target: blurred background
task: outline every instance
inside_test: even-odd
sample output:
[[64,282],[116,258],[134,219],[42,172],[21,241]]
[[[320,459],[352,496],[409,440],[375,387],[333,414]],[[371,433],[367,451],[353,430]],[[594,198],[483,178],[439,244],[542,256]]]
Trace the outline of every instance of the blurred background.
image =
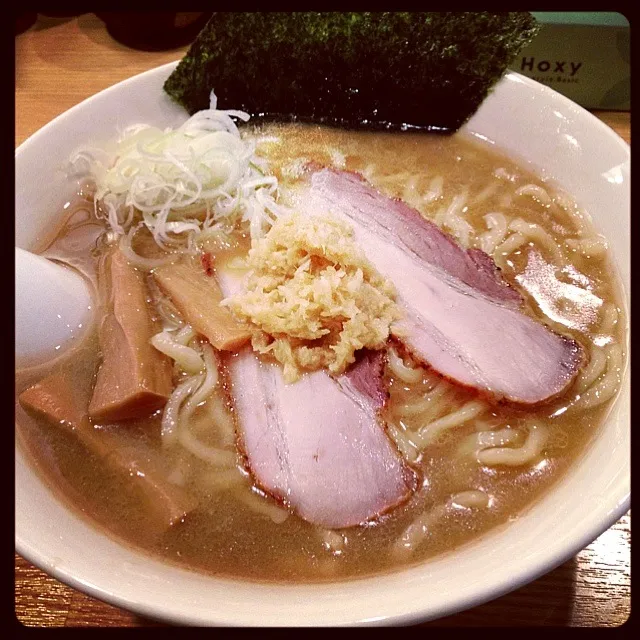
[[[117,41],[131,48],[148,51],[159,51],[175,48],[192,42],[214,12],[179,12],[151,11],[143,12],[127,11],[125,12],[100,12],[95,14],[105,23],[108,33]],[[17,15],[15,27],[16,36],[30,28],[38,28],[39,17],[41,23],[46,23],[48,19],[53,19],[56,23],[75,18],[83,13],[55,12],[26,12]]]
[[521,52],[510,68],[548,86],[588,109],[630,110],[630,30],[629,21],[623,14],[616,12],[531,12],[541,25],[540,34]]

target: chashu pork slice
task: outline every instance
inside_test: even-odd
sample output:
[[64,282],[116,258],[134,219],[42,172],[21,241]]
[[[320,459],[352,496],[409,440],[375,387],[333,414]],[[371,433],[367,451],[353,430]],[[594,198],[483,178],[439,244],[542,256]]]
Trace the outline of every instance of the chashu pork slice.
[[[416,477],[387,435],[379,415],[387,395],[383,385],[384,354],[365,352],[345,375],[335,378],[322,371],[307,374],[294,384],[285,384],[279,364],[264,362],[249,347],[226,359],[231,381],[231,393],[236,413],[239,441],[254,479],[262,489],[285,504],[308,522],[327,528],[343,528],[361,524],[378,516],[406,500],[416,487]],[[219,270],[218,276],[223,292],[229,297],[243,286],[237,278]]]
[[583,349],[574,340],[558,334],[522,312],[520,294],[503,280],[499,270],[488,255],[477,249],[465,251],[448,235],[405,204],[382,195],[356,173],[321,169],[311,173],[306,184],[296,198],[297,209],[309,215],[332,215],[352,225],[356,240],[376,269],[394,283],[405,318],[393,324],[392,331],[415,356],[448,378],[501,399],[527,404],[539,403],[561,393],[574,379],[583,361]]
[[[407,499],[415,485],[415,477],[387,436],[378,418],[379,401],[361,391],[357,381],[346,375],[336,379],[321,370],[305,375],[297,383],[285,384],[280,365],[262,362],[249,348],[228,360],[241,443],[253,476],[261,488],[287,505],[308,522],[331,529],[349,527],[371,520]],[[371,385],[371,376],[363,375]]]

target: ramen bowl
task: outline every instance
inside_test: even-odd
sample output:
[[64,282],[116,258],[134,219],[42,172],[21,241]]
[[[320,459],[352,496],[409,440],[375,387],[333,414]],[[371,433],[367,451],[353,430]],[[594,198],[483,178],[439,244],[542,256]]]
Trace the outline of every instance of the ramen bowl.
[[[441,617],[482,603],[524,585],[569,559],[613,524],[630,508],[630,397],[628,362],[621,390],[603,425],[579,458],[542,498],[512,521],[459,548],[418,565],[371,577],[313,584],[281,584],[217,577],[198,573],[160,561],[107,535],[77,512],[45,482],[28,456],[17,446],[15,471],[16,549],[24,558],[63,582],[104,601],[152,618],[188,625],[313,626],[409,624]],[[629,146],[599,120],[553,90],[515,73],[507,73],[464,128],[573,195],[608,240],[625,292],[624,305],[629,306],[630,260]],[[82,144],[104,142],[132,123],[143,122],[162,127],[179,125],[187,114],[164,94],[161,86],[176,65],[172,63],[137,76],[104,91],[64,113],[27,140],[16,150],[16,247],[28,249],[49,233],[55,218],[74,188],[60,169],[72,152]]]

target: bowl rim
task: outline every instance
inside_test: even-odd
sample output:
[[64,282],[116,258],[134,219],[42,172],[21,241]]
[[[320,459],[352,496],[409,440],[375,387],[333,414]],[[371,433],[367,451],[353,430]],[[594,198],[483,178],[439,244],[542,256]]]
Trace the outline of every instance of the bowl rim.
[[[367,618],[355,619],[339,626],[406,626],[443,618],[489,602],[528,584],[558,567],[576,555],[576,550],[572,544],[571,549],[564,549],[548,562],[503,582],[486,591],[480,596],[475,594],[456,600],[433,615],[427,615],[421,610],[373,619]],[[24,546],[16,537],[16,552],[37,568],[61,582],[79,591],[111,605],[150,619],[174,625],[203,625],[203,620],[181,612],[161,613],[158,605],[141,602],[133,602],[125,597],[94,584],[86,582],[69,571],[53,566],[43,553],[36,549]],[[610,512],[610,523],[604,526],[597,525],[581,536],[578,549],[583,549],[605,532],[630,509],[630,495],[622,499],[614,510]],[[204,623],[209,626],[242,626],[236,621],[229,620],[217,622],[211,621]],[[374,576],[361,579],[361,581],[376,580]],[[225,579],[211,576],[212,580],[226,581]],[[249,587],[260,583],[245,582]],[[223,620],[223,613],[217,616],[218,620]],[[334,626],[331,621],[326,626]],[[395,573],[402,574],[403,569]]]
[[[610,505],[606,522],[594,519],[590,527],[559,549],[544,562],[531,567],[529,571],[503,580],[481,594],[473,593],[461,598],[451,598],[450,604],[434,613],[425,615],[427,607],[376,619],[355,619],[341,624],[352,625],[405,625],[450,615],[496,598],[534,580],[568,560],[600,535],[630,509],[630,490],[624,495],[618,496],[616,503]],[[25,543],[16,529],[15,544],[16,551],[28,561],[51,576],[80,591],[108,603],[149,618],[179,624],[205,624],[214,625],[243,624],[237,620],[225,620],[224,611],[217,611],[200,619],[183,612],[163,612],[157,603],[134,602],[99,585],[88,582],[61,567],[54,566],[44,550],[33,547]],[[16,163],[22,152],[63,121],[74,116],[77,111],[84,108],[95,99],[117,91],[124,86],[135,83],[148,76],[168,72],[178,64],[179,59],[142,72],[113,85],[87,98],[57,116],[22,142],[15,150]],[[553,94],[555,100],[560,100],[565,107],[569,107],[588,119],[590,125],[619,145],[624,152],[630,155],[630,146],[614,131],[591,113],[552,89],[514,71],[508,71],[504,77],[512,77],[546,95]],[[250,588],[261,583],[236,579],[240,583]],[[630,354],[626,362],[625,379],[629,376]],[[213,581],[225,582],[225,578],[210,576]],[[360,582],[375,580],[376,576],[356,580]],[[354,580],[332,582],[334,587]],[[150,558],[143,552],[132,547],[134,552]],[[406,573],[404,569],[394,572],[397,576]],[[268,584],[272,588],[278,588],[282,585]],[[121,546],[127,546],[119,540],[115,540]]]

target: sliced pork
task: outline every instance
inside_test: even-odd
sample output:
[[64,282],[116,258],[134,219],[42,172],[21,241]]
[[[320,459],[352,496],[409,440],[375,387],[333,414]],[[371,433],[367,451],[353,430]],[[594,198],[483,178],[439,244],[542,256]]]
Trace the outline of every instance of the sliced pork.
[[373,351],[369,349],[360,351],[355,362],[344,374],[344,384],[348,383],[354,390],[366,397],[373,408],[377,409],[381,409],[387,401],[389,395],[383,378],[386,361],[386,353],[383,351]]
[[357,174],[326,169],[313,172],[297,200],[297,209],[309,215],[331,214],[354,226],[356,240],[376,269],[394,283],[405,317],[392,326],[394,334],[403,341],[410,352],[448,378],[496,397],[520,403],[533,404],[551,398],[566,388],[576,375],[583,359],[582,348],[573,340],[558,334],[521,312],[521,295],[506,283],[490,257],[477,249],[465,251],[435,225],[400,201],[390,199],[376,191]]
[[[240,443],[256,483],[273,497],[282,501],[308,522],[329,528],[341,528],[361,524],[381,514],[407,499],[416,485],[416,478],[386,434],[378,412],[386,401],[387,393],[383,383],[384,354],[365,352],[345,375],[334,379],[323,370],[305,375],[294,384],[285,384],[280,365],[262,362],[248,347],[238,354],[228,357],[227,363],[231,379],[231,390],[237,417]],[[217,272],[223,294],[230,297],[242,289],[241,279],[229,273]]]
[[321,371],[305,375],[294,384],[285,384],[280,365],[261,362],[249,348],[229,360],[233,396],[237,413],[242,447],[245,451],[250,469],[258,484],[271,495],[281,500],[308,522],[328,528],[341,528],[361,524],[392,508],[407,498],[415,484],[415,477],[386,435],[377,415],[380,404],[380,393],[372,389],[374,398],[363,394],[350,377],[346,375],[336,379]]

